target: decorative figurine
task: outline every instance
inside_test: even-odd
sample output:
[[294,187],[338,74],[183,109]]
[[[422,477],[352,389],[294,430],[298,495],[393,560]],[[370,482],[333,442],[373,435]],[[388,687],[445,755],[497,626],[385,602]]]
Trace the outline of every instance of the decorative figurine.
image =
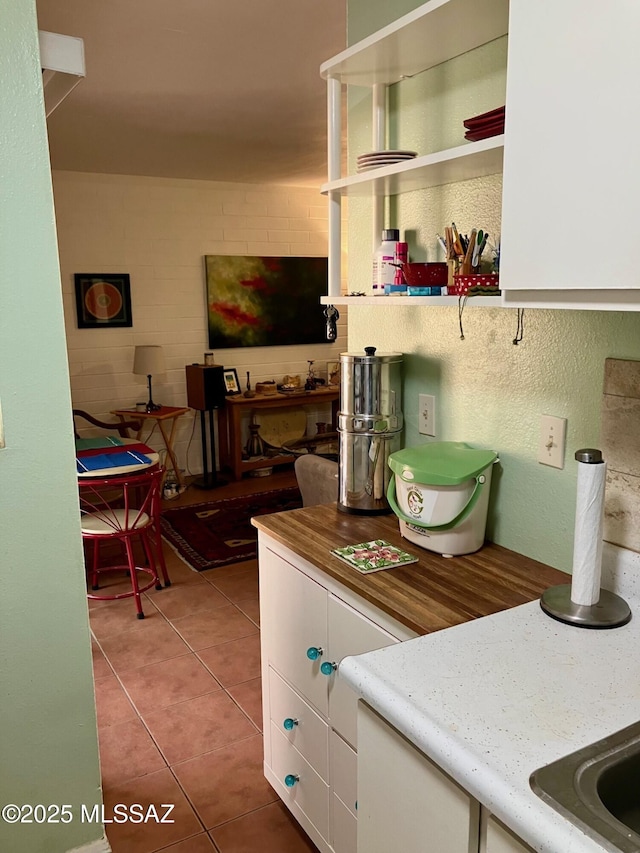
[[328,382],[328,386],[340,386],[340,364],[337,362],[331,362],[327,364]]
[[245,450],[246,456],[250,458],[263,456],[265,452],[264,442],[261,436],[259,435],[260,425],[252,421],[249,425],[250,435]]
[[308,360],[308,364],[309,366],[307,379],[305,385],[305,390],[310,391],[315,390],[316,386],[316,382],[315,373],[313,366],[314,362],[313,360]]
[[250,377],[250,373],[248,370],[246,376],[247,374],[246,390],[243,396],[246,398],[252,398],[256,396],[255,392],[251,388]]

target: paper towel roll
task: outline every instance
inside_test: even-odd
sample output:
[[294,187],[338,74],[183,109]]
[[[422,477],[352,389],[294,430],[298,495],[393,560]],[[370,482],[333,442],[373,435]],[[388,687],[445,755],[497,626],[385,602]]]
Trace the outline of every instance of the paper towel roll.
[[[571,601],[576,604],[590,606],[598,603],[600,596],[604,502],[606,475],[606,462],[587,462],[581,461],[578,467],[576,513],[574,535],[573,569],[571,589]],[[602,459],[600,451],[577,451],[576,458],[583,453],[583,458]]]

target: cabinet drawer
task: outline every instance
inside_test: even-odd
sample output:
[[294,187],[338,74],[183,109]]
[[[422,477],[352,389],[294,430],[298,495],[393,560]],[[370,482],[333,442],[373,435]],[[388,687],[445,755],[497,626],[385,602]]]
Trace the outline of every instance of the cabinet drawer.
[[332,790],[342,801],[356,818],[357,784],[357,754],[342,738],[332,731],[330,735],[331,777]]
[[[346,655],[358,655],[397,643],[398,639],[330,593],[328,599],[328,613],[329,659],[338,664]],[[357,748],[357,719],[358,697],[335,673],[329,677],[329,715],[332,727],[336,729],[349,744]]]
[[[269,663],[317,709],[326,717],[328,709],[327,677],[320,673],[320,665],[327,657],[327,595],[326,590],[269,549],[260,547],[260,580],[261,636],[263,659]],[[315,660],[309,660],[306,651],[311,648],[322,650],[322,654]]]
[[[329,787],[311,766],[272,722],[271,727],[272,759],[272,769],[280,784],[278,790],[279,795],[292,809],[295,814],[296,807],[301,810],[316,828],[323,838],[328,839],[329,817]],[[290,775],[298,778],[291,787],[286,786],[285,778]]]
[[[279,731],[304,757],[324,780],[328,780],[328,750],[329,730],[327,725],[303,699],[270,668],[269,673],[269,687],[270,719]],[[283,726],[285,720],[295,721],[293,727],[288,729]]]
[[357,820],[336,794],[332,794],[332,847],[335,853],[356,853],[357,849]]

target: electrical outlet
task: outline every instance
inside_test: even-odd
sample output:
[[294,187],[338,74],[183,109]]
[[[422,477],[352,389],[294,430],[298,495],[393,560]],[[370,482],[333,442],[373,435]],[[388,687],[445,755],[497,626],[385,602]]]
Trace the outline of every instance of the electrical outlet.
[[561,469],[564,469],[565,442],[567,419],[542,414],[540,422],[540,431],[538,451],[538,463]]
[[424,435],[435,436],[436,432],[435,396],[431,395],[419,394],[419,406],[418,429],[419,433]]

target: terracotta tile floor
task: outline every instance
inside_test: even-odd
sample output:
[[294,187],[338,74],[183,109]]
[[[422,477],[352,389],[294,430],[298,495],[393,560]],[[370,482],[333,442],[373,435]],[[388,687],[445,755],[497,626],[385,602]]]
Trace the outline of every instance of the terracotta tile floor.
[[[262,726],[257,562],[241,563],[202,573],[193,572],[165,545],[165,551],[172,587],[144,593],[145,620],[136,620],[133,601],[89,602],[104,801],[107,816],[115,803],[174,804],[174,824],[142,823],[108,824],[107,834],[114,853],[314,853],[316,849],[289,814],[262,774]],[[204,491],[192,488],[166,506],[171,507],[287,486],[296,483],[292,470]]]

